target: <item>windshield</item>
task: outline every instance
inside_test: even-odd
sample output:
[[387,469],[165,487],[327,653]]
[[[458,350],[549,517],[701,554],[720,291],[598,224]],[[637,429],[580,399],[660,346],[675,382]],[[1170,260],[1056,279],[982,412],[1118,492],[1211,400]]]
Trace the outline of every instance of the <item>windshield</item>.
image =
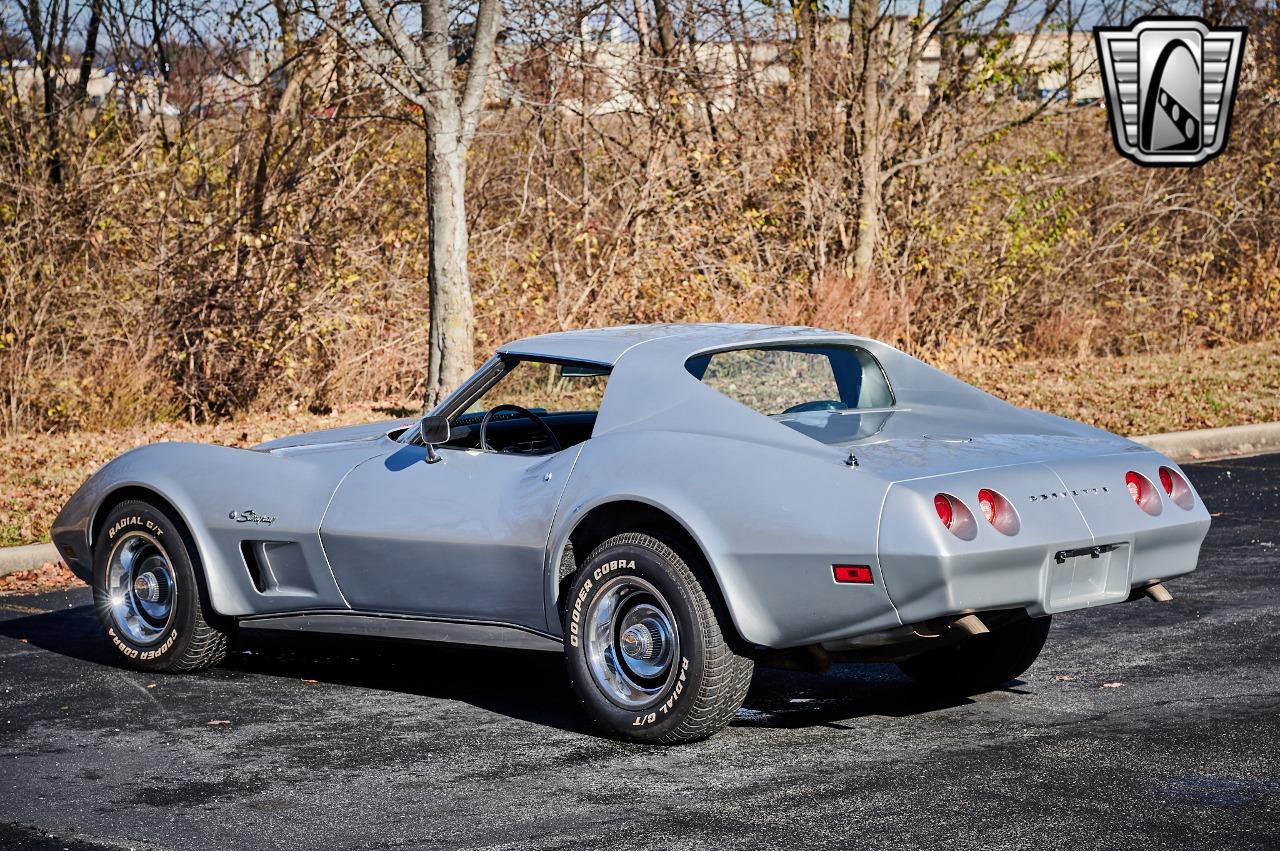
[[561,364],[529,360],[511,360],[504,362],[505,371],[499,379],[454,419],[463,422],[477,420],[486,412],[500,405],[515,404],[538,413],[581,412],[598,412],[609,375],[609,368],[583,364]]

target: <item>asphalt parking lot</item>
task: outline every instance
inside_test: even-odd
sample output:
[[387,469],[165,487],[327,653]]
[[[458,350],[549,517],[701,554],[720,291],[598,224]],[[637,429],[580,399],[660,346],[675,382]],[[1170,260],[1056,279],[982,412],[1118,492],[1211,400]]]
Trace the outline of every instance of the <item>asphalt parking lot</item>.
[[464,651],[319,639],[248,641],[222,668],[196,676],[154,677],[113,667],[98,634],[86,591],[0,599],[0,848],[652,848],[656,847],[1269,848],[1280,846],[1280,455],[1188,467],[1215,519],[1197,573],[1170,584],[1173,603],[1138,602],[1057,617],[1045,652],[1020,683],[969,699],[940,698],[911,683],[890,666],[843,666],[824,676],[758,670],[744,709],[732,727],[706,743],[671,749],[627,745],[594,736],[576,710],[557,655]]

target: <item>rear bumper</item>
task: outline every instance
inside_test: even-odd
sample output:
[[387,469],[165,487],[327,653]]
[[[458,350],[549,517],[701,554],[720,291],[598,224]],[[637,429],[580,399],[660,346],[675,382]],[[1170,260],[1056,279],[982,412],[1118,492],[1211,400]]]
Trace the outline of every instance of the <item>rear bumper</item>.
[[[1149,478],[1156,479],[1158,466],[1168,461],[1152,452],[1139,457],[1100,460],[1099,469],[1079,474],[1092,484],[1070,484],[1046,465],[1033,464],[897,483],[891,487],[881,519],[878,556],[886,589],[903,623],[917,623],[947,616],[998,609],[1021,609],[1038,616],[1127,601],[1133,589],[1193,571],[1211,519],[1197,495],[1185,507],[1166,500],[1157,516],[1149,514],[1133,502],[1123,484],[1125,468],[1151,467]],[[986,522],[977,511],[977,490],[995,485],[1017,517],[1013,534],[1003,533]],[[935,515],[932,501],[937,493],[950,494],[973,508],[974,521],[958,535],[944,528]],[[1061,496],[1043,499],[1045,492]]]

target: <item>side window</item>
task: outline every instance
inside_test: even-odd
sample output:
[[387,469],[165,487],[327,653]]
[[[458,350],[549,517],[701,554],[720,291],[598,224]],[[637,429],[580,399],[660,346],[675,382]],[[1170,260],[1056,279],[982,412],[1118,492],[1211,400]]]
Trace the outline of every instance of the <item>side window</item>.
[[688,371],[713,389],[762,414],[772,416],[891,407],[893,398],[881,367],[869,352],[854,346],[772,346],[719,352],[694,358],[687,363]]

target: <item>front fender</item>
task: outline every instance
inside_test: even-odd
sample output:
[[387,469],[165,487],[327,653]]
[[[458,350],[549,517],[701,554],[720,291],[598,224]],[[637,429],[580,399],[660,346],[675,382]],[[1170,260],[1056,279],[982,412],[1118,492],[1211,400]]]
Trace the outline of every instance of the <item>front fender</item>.
[[[79,578],[91,583],[95,526],[103,513],[128,490],[150,491],[170,506],[189,531],[203,570],[211,607],[221,615],[236,616],[315,607],[345,606],[321,547],[318,531],[328,501],[344,473],[376,451],[368,445],[342,446],[298,456],[282,456],[222,446],[181,443],[161,443],[141,447],[118,457],[99,470],[73,495],[55,520],[50,535],[60,554]],[[253,582],[241,545],[268,541],[288,562],[290,582],[260,590]],[[239,520],[250,509],[259,517],[272,517],[271,523]]]

